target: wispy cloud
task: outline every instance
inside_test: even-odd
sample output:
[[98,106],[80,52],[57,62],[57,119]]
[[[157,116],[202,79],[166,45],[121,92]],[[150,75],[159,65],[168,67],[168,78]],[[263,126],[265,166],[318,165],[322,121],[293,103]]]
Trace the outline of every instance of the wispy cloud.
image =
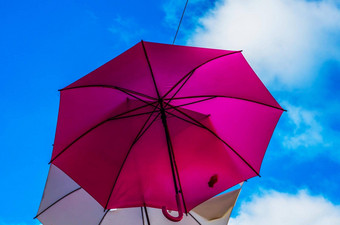
[[291,129],[291,131],[286,133],[283,144],[286,148],[291,149],[296,149],[300,147],[306,148],[318,145],[319,146],[326,147],[330,145],[324,140],[323,127],[318,118],[318,111],[307,110],[300,106],[295,106],[285,102],[283,104],[289,112],[287,115],[288,116]]
[[241,1],[235,0],[224,0],[219,4],[204,17],[200,21],[200,25],[190,39],[189,43],[202,46],[229,49],[243,49],[245,55],[264,82],[281,88],[306,86],[310,84],[318,74],[322,65],[329,60],[335,60],[340,61],[340,45],[338,45],[337,39],[340,35],[340,10],[337,6],[334,1],[323,0],[319,1],[289,0],[245,0]]
[[340,224],[340,205],[335,205],[323,197],[321,196],[311,196],[306,190],[302,190],[295,194],[282,193],[274,191],[270,191],[254,196],[251,201],[242,203],[240,210],[237,216],[231,219],[229,223],[231,225],[246,225],[250,224],[255,225],[301,225],[331,225]]
[[[340,162],[340,153],[338,150],[340,146],[340,140],[337,138],[340,133],[340,124],[336,125],[336,120],[337,116],[335,112],[339,111],[340,107],[330,103],[329,104],[322,102],[318,103],[319,107],[312,106],[305,102],[292,103],[293,102],[294,95],[287,98],[292,101],[282,101],[281,103],[284,108],[288,110],[288,111],[282,119],[278,128],[276,134],[280,141],[283,151],[277,151],[279,155],[288,155],[300,161],[311,160],[320,155],[326,156],[335,161]],[[312,98],[316,99],[319,98],[315,96]]]
[[117,15],[116,15],[111,26],[108,29],[115,37],[117,39],[129,46],[132,44],[130,43],[136,43],[141,40],[146,31],[138,25],[138,22],[137,22],[131,18],[127,18]]

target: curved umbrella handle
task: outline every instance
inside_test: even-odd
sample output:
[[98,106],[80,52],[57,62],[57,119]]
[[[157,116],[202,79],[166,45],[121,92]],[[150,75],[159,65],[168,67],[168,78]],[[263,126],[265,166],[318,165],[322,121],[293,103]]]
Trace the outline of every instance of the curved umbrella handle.
[[182,208],[179,194],[177,192],[176,197],[176,199],[178,211],[178,215],[179,216],[175,217],[169,214],[166,208],[166,206],[163,206],[162,208],[162,212],[165,217],[170,220],[174,222],[180,222],[178,221],[182,220],[183,216],[183,212]]

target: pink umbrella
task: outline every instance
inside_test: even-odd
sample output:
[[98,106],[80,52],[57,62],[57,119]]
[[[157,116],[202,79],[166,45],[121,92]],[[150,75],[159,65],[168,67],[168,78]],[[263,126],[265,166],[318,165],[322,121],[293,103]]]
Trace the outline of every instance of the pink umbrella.
[[[248,64],[240,51],[231,51],[161,44],[142,41],[122,54],[75,82],[61,90],[60,107],[55,140],[51,162],[67,174],[106,209],[148,206],[162,209],[165,216],[172,220],[181,220],[183,211],[187,212],[211,197],[245,180],[259,175],[261,163],[273,132],[283,110],[262,83]],[[179,211],[178,217],[169,215],[166,209]]]

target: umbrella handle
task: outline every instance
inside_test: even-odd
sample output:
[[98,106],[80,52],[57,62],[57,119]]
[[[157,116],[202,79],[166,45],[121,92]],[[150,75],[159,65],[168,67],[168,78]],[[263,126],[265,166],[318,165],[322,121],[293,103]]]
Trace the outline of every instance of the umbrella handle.
[[173,216],[168,213],[166,206],[163,206],[162,208],[162,212],[165,217],[170,220],[174,222],[180,222],[178,221],[182,220],[183,216],[183,212],[180,199],[180,196],[177,192],[176,197],[176,199],[178,211],[178,216],[176,217]]

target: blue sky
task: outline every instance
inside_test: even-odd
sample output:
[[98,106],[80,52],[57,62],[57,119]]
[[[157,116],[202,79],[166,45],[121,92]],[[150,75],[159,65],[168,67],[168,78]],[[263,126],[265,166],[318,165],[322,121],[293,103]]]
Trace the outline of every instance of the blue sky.
[[[308,1],[304,0],[220,0],[216,1],[200,0],[190,0],[176,44],[237,50],[241,49],[251,65],[281,105],[288,110],[281,118],[267,151],[261,171],[262,177],[248,180],[242,191],[230,224],[272,224],[281,225],[277,219],[283,217],[291,224],[340,224],[340,150],[340,118],[339,114],[340,104],[340,6],[337,0]],[[109,1],[68,0],[48,1],[33,0],[29,1],[5,1],[0,8],[0,54],[1,73],[0,94],[1,120],[0,139],[2,146],[0,153],[1,194],[0,215],[0,225],[24,225],[39,224],[34,218],[40,202],[48,170],[48,162],[51,155],[59,103],[58,89],[62,88],[116,56],[141,40],[168,43],[172,42],[185,0]]]

